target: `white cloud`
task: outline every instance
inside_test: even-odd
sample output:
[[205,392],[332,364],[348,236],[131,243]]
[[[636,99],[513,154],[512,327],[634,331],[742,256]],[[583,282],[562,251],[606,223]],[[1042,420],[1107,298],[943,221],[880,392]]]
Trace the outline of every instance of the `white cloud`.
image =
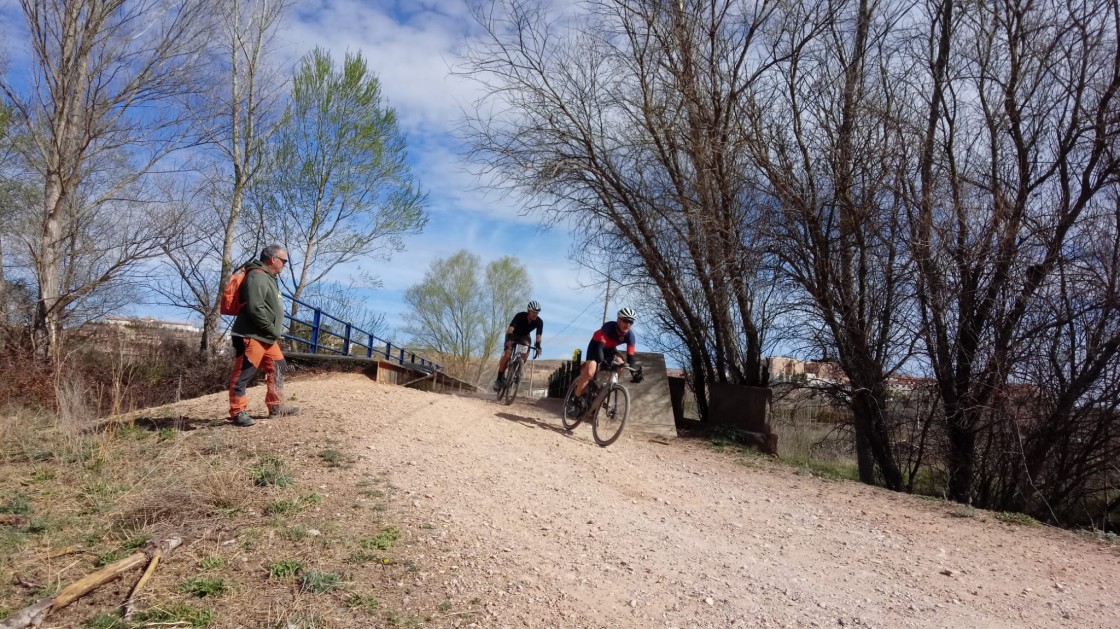
[[451,75],[451,69],[461,64],[460,54],[480,33],[462,0],[436,0],[432,2],[363,2],[356,0],[321,0],[309,5],[301,5],[284,36],[293,61],[317,46],[329,50],[338,63],[346,54],[360,51],[379,78],[386,102],[395,109],[408,142],[410,159],[418,183],[428,191],[434,214],[442,208],[471,211],[520,222],[536,222],[536,218],[521,215],[518,199],[491,191],[480,182],[464,156],[465,148],[455,135],[463,112],[479,95],[479,86],[468,79]]
[[[362,289],[372,310],[387,312],[390,327],[396,330],[403,324],[403,292],[420,281],[431,262],[465,248],[487,261],[514,254],[527,266],[534,282],[527,297],[542,301],[546,323],[546,358],[564,358],[576,347],[583,347],[602,320],[601,287],[581,288],[589,278],[568,259],[569,237],[563,227],[542,231],[535,226],[540,217],[519,215],[517,202],[482,186],[463,157],[463,147],[455,136],[462,110],[479,97],[478,85],[449,72],[460,63],[460,54],[480,33],[463,0],[393,1],[313,0],[297,6],[279,40],[289,67],[316,45],[328,50],[339,63],[347,52],[361,52],[382,83],[383,95],[396,112],[408,140],[410,161],[418,184],[429,193],[429,224],[422,235],[405,238],[406,249],[387,262],[362,260],[339,269],[330,280],[344,283],[360,269],[378,275],[385,285],[378,289]],[[23,17],[16,0],[0,0],[0,34],[9,42],[10,29],[23,29]],[[609,311],[612,317],[619,304],[611,303]]]
[[448,70],[458,62],[458,53],[467,42],[470,19],[464,2],[397,3],[363,2],[355,0],[322,0],[316,4],[302,6],[286,36],[298,57],[317,46],[331,51],[337,60],[347,52],[360,51],[380,78],[386,96],[397,111],[404,130],[410,134],[430,135],[450,132],[460,112],[460,106],[474,99],[477,89],[471,82],[450,76]]

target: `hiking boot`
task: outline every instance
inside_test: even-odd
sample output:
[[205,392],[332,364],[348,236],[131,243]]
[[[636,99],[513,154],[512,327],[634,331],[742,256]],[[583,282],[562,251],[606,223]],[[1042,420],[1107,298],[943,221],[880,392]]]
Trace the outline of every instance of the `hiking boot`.
[[252,426],[257,422],[253,419],[247,411],[242,411],[233,419],[233,423],[238,426],[245,427]]
[[501,390],[505,383],[503,375],[499,375],[496,380],[493,386],[493,391],[497,392]]
[[301,410],[300,408],[286,405],[280,405],[269,410],[269,417],[283,417],[294,416],[300,414]]

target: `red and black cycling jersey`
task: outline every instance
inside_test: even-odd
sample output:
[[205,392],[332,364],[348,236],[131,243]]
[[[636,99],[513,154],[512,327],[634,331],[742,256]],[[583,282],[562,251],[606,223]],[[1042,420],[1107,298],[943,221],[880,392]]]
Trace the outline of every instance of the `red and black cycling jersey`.
[[529,337],[535,329],[536,331],[536,336],[543,336],[543,319],[538,315],[534,321],[529,320],[528,313],[523,311],[516,314],[508,326],[513,328],[512,334],[513,338]]
[[605,361],[617,351],[618,346],[626,344],[627,363],[633,365],[636,351],[636,336],[632,328],[623,333],[615,321],[608,321],[599,330],[595,332],[589,344],[585,360]]

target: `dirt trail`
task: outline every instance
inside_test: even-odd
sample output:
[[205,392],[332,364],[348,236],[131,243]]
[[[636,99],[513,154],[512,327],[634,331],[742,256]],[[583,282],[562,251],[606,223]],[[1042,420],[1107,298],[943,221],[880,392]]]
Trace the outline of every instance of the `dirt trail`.
[[823,627],[1049,627],[1120,628],[1120,556],[1109,546],[1064,531],[1004,524],[981,512],[974,518],[953,517],[951,506],[852,483],[827,481],[680,440],[668,446],[626,436],[607,450],[596,446],[586,425],[569,435],[560,426],[556,401],[522,402],[506,407],[480,397],[433,394],[380,385],[354,374],[303,378],[288,385],[306,414],[282,424],[269,421],[240,433],[266,447],[289,448],[331,436],[362,459],[354,472],[389,470],[398,495],[391,508],[412,537],[406,551],[421,568],[408,596],[463,600],[471,596],[486,603],[486,618],[437,617],[429,626],[608,628]]

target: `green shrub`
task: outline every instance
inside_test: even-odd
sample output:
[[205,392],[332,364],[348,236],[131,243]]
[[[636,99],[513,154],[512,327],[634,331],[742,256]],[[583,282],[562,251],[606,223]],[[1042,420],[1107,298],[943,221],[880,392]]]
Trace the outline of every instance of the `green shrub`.
[[119,616],[107,613],[103,613],[93,617],[86,621],[85,626],[88,629],[130,629],[130,623],[124,620]]
[[32,503],[29,497],[22,493],[18,493],[0,504],[0,513],[19,515],[29,515],[32,511]]
[[265,506],[264,511],[265,515],[288,515],[295,514],[302,510],[301,506],[293,501],[283,500],[277,500]]
[[199,568],[203,570],[215,570],[223,568],[226,566],[226,560],[222,557],[218,555],[212,555],[202,559],[198,562]]
[[305,539],[309,536],[309,532],[305,527],[296,525],[283,530],[280,534],[282,538],[291,541],[300,541]]
[[208,609],[200,609],[184,604],[179,604],[166,607],[157,607],[137,612],[133,618],[143,626],[147,623],[154,625],[158,623],[170,626],[188,626],[196,628],[202,628],[209,627],[213,619],[213,611]]
[[318,456],[323,462],[325,466],[335,468],[342,468],[349,467],[351,463],[347,456],[336,450],[328,449],[320,452]]
[[268,486],[287,487],[293,483],[293,479],[283,460],[275,456],[268,455],[261,457],[257,465],[251,468],[250,472],[255,485],[262,487]]
[[116,562],[125,557],[126,553],[121,549],[117,548],[98,555],[95,561],[95,566],[102,567]]
[[217,578],[192,577],[180,585],[180,591],[202,598],[203,597],[220,595],[232,589],[232,585],[223,579]]
[[297,560],[288,559],[272,563],[267,566],[269,578],[289,578],[298,575],[302,570],[304,566],[304,562]]
[[370,595],[365,596],[357,594],[353,594],[347,601],[347,606],[351,609],[360,609],[369,612],[376,610],[379,606],[379,602],[374,596]]
[[303,574],[300,578],[300,587],[302,591],[319,594],[331,592],[339,588],[341,584],[341,580],[338,574],[325,572],[310,572]]
[[1029,515],[1015,512],[1000,512],[995,515],[996,519],[1003,522],[1024,526],[1037,526],[1041,523]]
[[400,537],[401,533],[400,529],[395,526],[389,526],[376,535],[362,540],[361,547],[367,550],[389,550]]

